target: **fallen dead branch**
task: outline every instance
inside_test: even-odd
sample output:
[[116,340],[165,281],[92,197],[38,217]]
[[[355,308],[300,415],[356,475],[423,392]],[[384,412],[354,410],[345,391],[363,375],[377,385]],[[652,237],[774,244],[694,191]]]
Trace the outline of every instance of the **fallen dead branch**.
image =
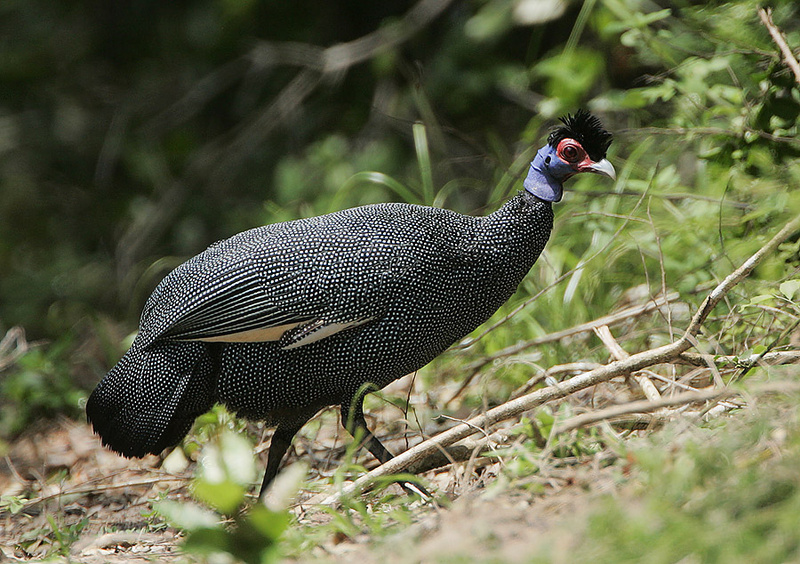
[[688,352],[683,353],[674,361],[677,363],[683,363],[700,367],[707,367],[710,363],[722,368],[739,368],[750,367],[754,364],[760,363],[771,366],[800,363],[800,350],[793,350],[789,351],[780,351],[770,352],[763,355],[757,354],[753,354],[741,357],[732,355],[719,355],[703,354]]
[[680,338],[669,344],[637,353],[558,383],[509,401],[431,438],[388,461],[332,494],[321,503],[328,505],[337,504],[343,496],[350,496],[369,487],[379,478],[404,471],[413,463],[463,439],[498,422],[518,416],[545,403],[556,400],[619,376],[624,376],[654,365],[672,362],[697,343],[697,338],[708,315],[733,287],[746,278],[763,259],[774,252],[778,246],[800,229],[800,214],[788,223],[771,239],[711,291],[692,318],[687,329]]
[[[551,435],[557,435],[596,424],[603,421],[612,421],[627,415],[648,413],[669,407],[684,406],[712,401],[716,402],[727,398],[741,395],[745,392],[731,388],[701,390],[696,392],[683,393],[656,401],[645,400],[630,402],[583,414],[573,417],[555,425],[552,430]],[[779,393],[787,393],[800,391],[800,382],[778,382],[755,386],[746,392],[748,395],[756,396]]]
[[459,396],[469,385],[482,368],[491,363],[518,354],[524,350],[545,344],[556,342],[585,333],[589,333],[602,326],[613,326],[623,322],[658,310],[679,299],[679,293],[670,293],[665,296],[659,296],[644,304],[626,308],[619,311],[567,329],[555,332],[533,339],[520,342],[477,360],[467,365],[466,371],[470,374],[462,382],[457,391],[443,404],[446,406]]
[[645,400],[635,401],[579,415],[566,420],[553,426],[552,435],[562,434],[577,429],[586,427],[602,421],[612,421],[625,415],[649,413],[663,408],[688,405],[695,403],[703,403],[710,400],[717,400],[738,395],[737,391],[729,388],[698,391],[680,394],[666,398],[662,398],[657,401]]
[[[617,360],[622,360],[630,356],[622,347],[613,336],[609,327],[605,325],[594,329],[594,332],[610,352],[612,357]],[[635,380],[648,400],[655,402],[661,400],[661,394],[646,374],[642,373],[638,373],[633,376]]]
[[800,64],[794,54],[787,42],[784,34],[774,23],[772,17],[772,8],[759,8],[758,11],[760,19],[769,32],[774,41],[780,50],[786,63],[794,73],[796,82],[800,85]]
[[13,327],[7,331],[5,335],[0,341],[0,371],[1,371],[11,366],[30,348],[30,344],[26,341],[24,330],[20,327]]
[[139,479],[123,482],[111,484],[96,484],[90,485],[80,484],[74,487],[66,489],[60,489],[56,492],[24,501],[20,506],[24,509],[52,500],[65,497],[85,495],[96,495],[102,492],[114,490],[147,486],[152,486],[160,483],[171,482],[186,482],[188,477],[182,476],[169,476],[166,475],[147,479]]
[[601,364],[592,362],[577,362],[573,363],[567,363],[560,365],[553,366],[533,376],[524,384],[517,389],[510,395],[510,399],[515,399],[527,393],[537,385],[550,377],[554,377],[558,375],[569,374],[579,374],[602,366]]

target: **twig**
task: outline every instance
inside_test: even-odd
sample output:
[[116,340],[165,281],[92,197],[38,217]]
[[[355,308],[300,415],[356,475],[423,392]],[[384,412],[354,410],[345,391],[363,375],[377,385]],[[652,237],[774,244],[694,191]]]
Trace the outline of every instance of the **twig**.
[[9,329],[0,342],[0,371],[13,365],[17,359],[27,352],[29,345],[25,338],[25,333],[23,328],[15,326]]
[[524,384],[512,392],[509,399],[514,399],[527,393],[536,385],[550,377],[561,374],[570,373],[574,374],[584,372],[598,368],[601,364],[593,362],[577,362],[553,366],[536,374],[532,377]]
[[783,33],[774,23],[772,17],[772,8],[760,8],[758,10],[760,18],[772,37],[774,41],[780,50],[786,63],[794,73],[796,82],[800,85],[800,64],[789,46]]
[[601,326],[592,328],[595,334],[603,343],[611,355],[616,360],[622,360],[630,356],[622,347],[613,336],[610,329],[606,324]]
[[792,364],[800,362],[800,350],[769,352],[759,359],[758,354],[754,354],[743,357],[739,357],[731,355],[721,355],[701,354],[689,352],[682,353],[676,361],[682,361],[687,364],[702,367],[707,367],[709,363],[715,364],[721,368],[734,368],[746,366],[752,366],[756,362],[760,362],[767,365],[775,365]]
[[515,355],[528,348],[558,341],[583,333],[593,331],[596,327],[607,326],[613,326],[628,320],[657,310],[675,301],[680,297],[678,293],[673,292],[664,297],[658,297],[648,303],[636,306],[632,306],[614,313],[600,317],[594,320],[573,326],[567,329],[555,332],[510,346],[476,361],[467,367],[471,370],[478,369],[487,364],[499,359]]
[[[600,338],[603,343],[610,352],[613,358],[617,360],[622,360],[630,356],[620,345],[613,336],[608,326],[605,325],[594,329],[595,334]],[[634,375],[634,379],[639,385],[647,399],[651,401],[656,402],[661,399],[661,394],[651,380],[645,374],[639,373]]]
[[777,248],[781,244],[800,228],[800,215],[798,215],[781,229],[772,239],[749,258],[737,269],[716,286],[704,301],[694,316],[682,339],[699,334],[702,325],[712,309],[722,300],[729,290],[750,274],[755,267],[768,255],[773,253]]
[[[641,400],[618,405],[576,416],[555,425],[552,430],[552,434],[559,434],[589,426],[602,421],[610,421],[625,415],[637,413],[647,413],[668,407],[679,406],[710,401],[715,403],[726,398],[740,395],[745,392],[727,387],[720,389],[713,389],[679,394],[668,398],[663,398],[657,401]],[[756,386],[746,392],[753,395],[759,395],[773,393],[786,393],[800,390],[800,382],[778,382]],[[705,414],[709,410],[703,410],[698,416]]]
[[751,356],[746,362],[742,363],[741,368],[738,374],[734,376],[734,380],[746,375],[748,371],[752,368],[764,358],[764,356],[774,349],[784,338],[795,330],[800,324],[800,320],[796,320],[792,325],[788,327],[772,340],[764,349],[764,350]]
[[677,387],[687,391],[696,391],[697,388],[687,385],[673,379],[668,378],[657,373],[649,370],[643,370],[642,372],[647,374],[651,379],[656,379],[670,386]]
[[739,391],[729,388],[684,393],[666,398],[662,398],[657,401],[646,400],[634,401],[579,415],[556,424],[553,428],[552,434],[560,434],[607,420],[612,420],[618,417],[635,413],[649,413],[663,408],[715,400],[738,395]]
[[743,280],[760,262],[800,228],[800,216],[797,216],[738,268],[715,287],[692,318],[690,325],[681,337],[675,342],[649,350],[634,354],[623,360],[615,361],[552,386],[534,391],[524,396],[509,401],[469,420],[467,424],[460,424],[425,441],[392,459],[357,479],[323,501],[327,505],[337,504],[342,496],[349,496],[370,486],[376,479],[401,472],[414,462],[475,433],[475,428],[484,429],[498,422],[518,416],[545,403],[565,397],[576,392],[647,367],[672,361],[691,347],[708,315],[730,289]]
[[483,367],[497,360],[517,354],[528,348],[562,340],[579,334],[592,331],[596,328],[604,325],[612,326],[622,322],[651,312],[679,299],[679,294],[671,293],[664,297],[659,297],[645,304],[624,309],[612,314],[606,315],[589,322],[583,323],[564,330],[555,332],[507,347],[493,354],[485,356],[467,365],[465,370],[470,374],[462,382],[458,390],[444,403],[445,407],[463,392]]
[[105,484],[95,485],[88,487],[76,487],[72,489],[65,490],[61,490],[55,493],[28,500],[23,503],[21,507],[26,508],[57,498],[76,495],[93,494],[100,492],[124,488],[152,485],[163,482],[168,482],[179,481],[186,482],[188,477],[174,476],[161,476],[161,477],[115,484]]

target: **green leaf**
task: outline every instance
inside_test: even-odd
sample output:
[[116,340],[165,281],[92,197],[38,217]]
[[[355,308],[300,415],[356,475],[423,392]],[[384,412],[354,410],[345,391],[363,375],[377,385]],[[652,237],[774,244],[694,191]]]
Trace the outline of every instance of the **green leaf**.
[[213,553],[230,553],[233,549],[229,532],[220,526],[213,528],[200,528],[189,532],[182,544],[182,548],[188,552],[207,555]]
[[19,496],[13,496],[5,495],[0,498],[0,508],[7,508],[12,515],[19,513],[25,506],[29,499]]
[[155,510],[167,521],[173,526],[184,531],[192,531],[204,528],[210,528],[215,526],[219,523],[219,519],[217,515],[210,511],[190,502],[181,502],[165,500],[153,504]]
[[792,300],[797,293],[800,288],[800,279],[793,279],[781,283],[779,288],[781,292],[787,299]]
[[419,122],[414,124],[412,129],[415,146],[423,189],[423,200],[424,204],[429,205],[433,202],[434,196],[434,192],[431,161],[425,125]]
[[209,505],[222,514],[230,515],[238,509],[244,500],[246,491],[244,487],[230,480],[212,483],[201,478],[196,480],[193,486],[193,491],[195,498]]
[[288,526],[289,522],[288,513],[272,511],[262,504],[257,504],[250,509],[245,520],[252,530],[257,531],[267,539],[276,541]]
[[544,437],[549,436],[556,418],[549,412],[545,410],[541,410],[536,414],[535,418],[539,423],[541,432]]

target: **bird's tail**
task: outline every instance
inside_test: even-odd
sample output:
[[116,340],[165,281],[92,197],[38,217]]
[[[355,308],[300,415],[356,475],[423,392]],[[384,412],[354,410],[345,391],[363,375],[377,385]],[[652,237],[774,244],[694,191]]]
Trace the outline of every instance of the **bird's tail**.
[[162,342],[144,348],[133,346],[102,380],[90,396],[86,406],[87,417],[105,445],[126,457],[142,457],[149,453],[158,453],[167,447],[177,444],[188,432],[195,418],[211,408],[215,400],[215,375],[219,369],[213,345],[199,342]]

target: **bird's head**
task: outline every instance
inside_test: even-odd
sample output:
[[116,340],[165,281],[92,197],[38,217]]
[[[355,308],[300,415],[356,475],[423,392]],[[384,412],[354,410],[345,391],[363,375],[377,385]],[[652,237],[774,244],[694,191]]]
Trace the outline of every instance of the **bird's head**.
[[583,172],[593,172],[616,179],[615,169],[605,157],[612,140],[612,134],[604,129],[599,119],[585,110],[579,110],[574,116],[570,115],[560,118],[562,125],[556,128],[550,133],[547,144],[539,150],[531,163],[529,172],[524,182],[524,188],[539,199],[556,203],[562,199],[564,181],[574,175]]

